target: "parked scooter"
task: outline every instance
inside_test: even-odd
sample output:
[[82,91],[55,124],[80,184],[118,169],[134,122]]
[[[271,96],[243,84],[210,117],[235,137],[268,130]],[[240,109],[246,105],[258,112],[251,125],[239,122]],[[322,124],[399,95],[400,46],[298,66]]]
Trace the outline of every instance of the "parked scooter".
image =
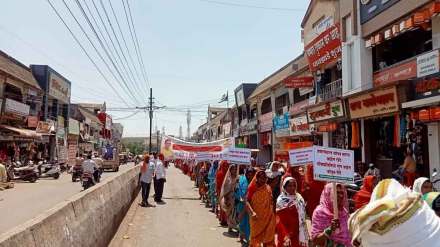
[[30,161],[29,165],[24,166],[19,162],[12,162],[14,163],[8,165],[7,167],[7,171],[8,181],[17,180],[28,181],[32,183],[36,182],[38,178],[38,176],[36,172],[35,173],[35,168],[31,162]]
[[51,177],[55,179],[57,179],[60,177],[61,171],[60,167],[59,165],[54,163],[50,163],[46,161],[40,161],[37,168],[38,170],[38,174],[40,178],[44,178]]

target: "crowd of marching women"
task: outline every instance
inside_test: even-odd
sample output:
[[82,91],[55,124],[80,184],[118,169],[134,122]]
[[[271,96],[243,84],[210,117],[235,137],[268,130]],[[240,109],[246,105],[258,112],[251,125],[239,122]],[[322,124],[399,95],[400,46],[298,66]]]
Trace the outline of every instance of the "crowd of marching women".
[[362,188],[353,197],[356,209],[351,215],[346,187],[342,184],[325,183],[314,179],[312,165],[301,167],[292,167],[280,162],[273,162],[263,167],[231,164],[226,161],[200,162],[176,160],[174,164],[193,180],[200,193],[200,198],[216,216],[222,226],[227,227],[230,234],[238,236],[243,246],[291,246],[295,247],[314,246],[345,246],[385,246],[389,247],[400,246],[438,246],[440,239],[440,219],[436,214],[440,208],[440,193],[433,192],[428,179],[420,179],[415,182],[413,190],[392,179],[381,179],[373,175],[366,174]]

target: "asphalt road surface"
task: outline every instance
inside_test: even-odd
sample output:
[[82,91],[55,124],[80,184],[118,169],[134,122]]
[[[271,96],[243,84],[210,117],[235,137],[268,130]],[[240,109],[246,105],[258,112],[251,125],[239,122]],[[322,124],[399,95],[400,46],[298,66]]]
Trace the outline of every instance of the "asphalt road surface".
[[[2,212],[0,218],[0,234],[5,232],[27,221],[48,210],[57,204],[82,191],[83,189],[79,181],[74,183],[71,180],[71,174],[63,173],[59,179],[55,180],[52,178],[45,178],[39,179],[36,183],[22,182],[14,182],[14,188],[3,191],[0,191],[0,212]],[[120,172],[104,172],[102,175],[102,181],[116,175]],[[120,166],[120,171],[125,170],[133,166],[133,162],[128,164]]]
[[[193,186],[194,183],[177,169],[173,167],[168,169],[167,173],[167,182],[165,183],[164,200],[166,204],[162,205],[157,205],[153,208],[144,208],[139,206],[140,199],[140,195],[135,200],[119,228],[113,240],[109,247],[130,247],[151,246],[160,247],[177,246],[181,247],[216,246],[241,246],[237,238],[230,237],[227,233],[227,228],[220,227],[217,219],[198,199],[198,192]],[[152,187],[150,197],[155,193]],[[150,198],[150,203],[154,201]]]

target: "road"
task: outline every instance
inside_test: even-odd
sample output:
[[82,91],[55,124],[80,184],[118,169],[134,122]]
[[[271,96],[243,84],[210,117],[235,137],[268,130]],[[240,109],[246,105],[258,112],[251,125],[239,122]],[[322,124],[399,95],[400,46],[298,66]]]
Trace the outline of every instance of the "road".
[[120,247],[155,246],[159,247],[176,246],[185,247],[210,246],[241,246],[237,238],[230,238],[227,233],[227,228],[220,227],[214,214],[210,213],[198,199],[198,191],[193,187],[193,183],[177,169],[175,167],[168,169],[167,182],[165,185],[164,197],[165,205],[158,205],[154,208],[143,208],[138,205],[141,199],[139,195],[132,205],[123,221],[109,247]]
[[[81,185],[79,182],[73,183],[71,180],[71,174],[63,173],[59,179],[55,180],[52,178],[44,178],[39,180],[35,183],[23,182],[15,182],[13,189],[9,189],[4,191],[0,191],[0,213],[2,211],[0,223],[0,234],[6,232],[14,227],[27,221],[48,210],[57,204],[82,191]],[[104,180],[119,174],[114,172],[103,172],[102,179]],[[133,166],[133,163],[121,166],[119,170],[125,170]]]

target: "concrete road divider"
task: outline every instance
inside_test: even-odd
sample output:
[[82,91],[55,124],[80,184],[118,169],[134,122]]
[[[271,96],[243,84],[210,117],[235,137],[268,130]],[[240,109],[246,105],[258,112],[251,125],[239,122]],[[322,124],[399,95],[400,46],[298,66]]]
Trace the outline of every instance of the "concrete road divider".
[[0,236],[0,247],[33,246],[39,247],[78,246],[107,246],[112,238],[134,199],[139,192],[138,180],[139,166],[136,166],[112,178],[103,181],[95,186],[72,197],[33,219],[1,235]]

